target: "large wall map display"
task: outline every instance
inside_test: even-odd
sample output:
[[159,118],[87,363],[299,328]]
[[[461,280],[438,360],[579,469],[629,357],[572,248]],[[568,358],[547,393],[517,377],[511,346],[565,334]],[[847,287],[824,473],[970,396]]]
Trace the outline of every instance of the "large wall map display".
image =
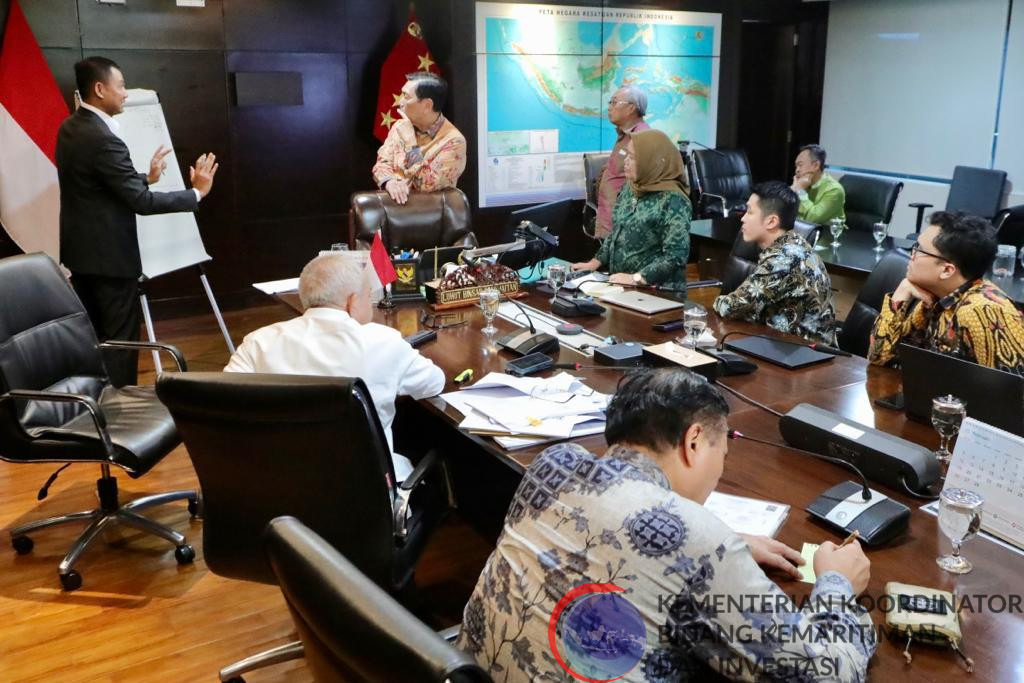
[[582,153],[608,151],[615,141],[616,129],[607,119],[607,100],[621,85],[636,85],[648,94],[647,122],[676,141],[691,140],[715,146],[721,15],[709,13],[479,2],[476,6],[480,206],[497,206],[584,197]]

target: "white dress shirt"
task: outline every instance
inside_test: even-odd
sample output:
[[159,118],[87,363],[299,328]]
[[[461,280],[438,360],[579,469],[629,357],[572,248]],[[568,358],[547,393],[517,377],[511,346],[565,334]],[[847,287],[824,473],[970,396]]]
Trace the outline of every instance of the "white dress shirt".
[[397,481],[403,481],[412,471],[411,461],[393,451],[392,423],[395,415],[395,398],[399,395],[408,395],[418,399],[436,395],[444,388],[445,378],[442,370],[411,347],[395,329],[374,323],[360,324],[341,309],[318,307],[309,309],[299,318],[266,326],[247,335],[224,369],[228,372],[243,372],[360,377],[368,387],[393,456],[394,468]]

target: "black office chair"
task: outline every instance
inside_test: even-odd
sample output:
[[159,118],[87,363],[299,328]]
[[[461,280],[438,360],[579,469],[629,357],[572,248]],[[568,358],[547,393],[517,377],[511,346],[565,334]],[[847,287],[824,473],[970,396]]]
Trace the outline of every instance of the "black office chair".
[[407,681],[413,683],[484,683],[493,680],[469,655],[455,648],[392,598],[326,541],[294,517],[281,517],[269,522],[265,536],[266,551],[305,648],[307,662],[316,681]]
[[602,174],[608,163],[610,155],[606,153],[589,153],[583,155],[585,190],[585,200],[583,210],[583,230],[588,237],[597,238],[596,231],[596,218],[598,207],[598,198],[599,182]]
[[838,180],[845,190],[845,213],[847,226],[851,229],[871,233],[876,222],[890,223],[897,199],[903,187],[903,182],[868,176],[845,174]]
[[999,243],[1004,244],[1011,244],[1020,249],[1024,244],[1024,205],[1018,205],[1001,210],[996,216],[993,221]]
[[[945,208],[946,211],[958,211],[992,220],[996,215],[1002,202],[1007,175],[1005,171],[967,166],[956,166],[954,172]],[[924,210],[934,205],[918,202],[909,204],[909,206],[917,209],[915,233],[920,233],[923,221]]]
[[[406,497],[438,469],[439,459],[435,451],[424,457],[398,490],[389,483],[395,481],[391,455],[375,409],[365,384],[360,379],[231,373],[181,373],[160,375],[156,393],[169,409],[188,450],[204,494],[204,558],[211,571],[222,576],[265,583],[277,582],[263,554],[262,534],[267,522],[281,515],[295,515],[341,551],[373,581],[392,594],[406,593],[411,587],[415,563],[426,542],[428,533],[448,505],[443,484],[417,492],[411,511]],[[237,681],[245,672],[303,656],[301,643],[293,642],[229,665],[220,671],[221,681]]]
[[720,294],[729,294],[739,287],[743,282],[756,268],[760,251],[756,243],[743,241],[741,232],[736,237],[732,248],[724,266],[721,281]]
[[723,149],[707,150],[701,149],[691,153],[692,166],[691,191],[697,218],[706,218],[745,208],[751,191],[752,179],[749,162],[744,151]]
[[906,274],[910,255],[900,250],[891,250],[880,260],[863,285],[845,321],[841,324],[838,335],[839,348],[863,357],[867,356],[870,334],[881,309],[884,296],[894,291]]
[[816,245],[819,238],[822,226],[818,224],[796,219],[793,230],[807,241],[812,247]]
[[[185,369],[184,359],[176,348],[158,343],[111,341],[100,344],[82,304],[55,263],[44,254],[36,253],[0,259],[0,459],[14,463],[99,463],[102,477],[97,481],[99,508],[26,523],[10,530],[13,548],[21,555],[30,552],[34,545],[29,533],[71,522],[90,522],[57,567],[63,590],[72,591],[82,586],[82,576],[73,567],[81,555],[108,527],[121,524],[172,542],[178,563],[192,562],[195,553],[182,534],[139,514],[141,509],[186,499],[191,514],[198,512],[196,491],[178,491],[142,497],[121,506],[111,466],[122,468],[132,479],[142,476],[178,445],[179,440],[171,417],[156,398],[152,387],[112,387],[104,367],[100,349],[160,348],[172,354],[180,371]],[[44,498],[51,479],[38,494]]]

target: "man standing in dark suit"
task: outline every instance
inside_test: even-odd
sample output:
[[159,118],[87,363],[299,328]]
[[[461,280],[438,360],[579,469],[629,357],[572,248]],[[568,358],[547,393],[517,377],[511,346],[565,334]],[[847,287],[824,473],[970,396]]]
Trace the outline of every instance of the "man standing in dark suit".
[[[150,192],[149,185],[158,181],[166,165],[164,158],[170,151],[160,147],[152,157],[148,174],[137,173],[126,145],[117,134],[118,124],[112,117],[122,112],[127,95],[123,73],[112,60],[92,56],[75,64],[76,84],[83,103],[59,128],[56,155],[60,192],[60,258],[71,273],[71,283],[86,309],[99,339],[136,340],[140,337],[139,278],[142,273],[135,216],[196,210],[201,199],[211,190],[217,166],[214,154],[203,154],[189,171],[193,189],[173,192]],[[116,386],[137,383],[137,353],[118,351],[104,354],[109,377]]]

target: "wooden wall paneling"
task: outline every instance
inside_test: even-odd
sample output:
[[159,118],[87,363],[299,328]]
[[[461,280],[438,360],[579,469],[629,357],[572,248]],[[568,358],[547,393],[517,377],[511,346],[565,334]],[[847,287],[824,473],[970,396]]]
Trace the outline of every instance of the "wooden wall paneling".
[[347,9],[351,3],[334,0],[303,0],[299,2],[283,2],[279,0],[223,0],[223,14],[225,46],[228,51],[248,50],[294,52],[344,52],[347,47]]
[[348,229],[348,218],[346,213],[304,218],[288,217],[240,223],[239,255],[243,257],[245,282],[249,284],[259,281],[297,277],[305,264],[317,255],[320,250],[329,249],[332,242],[347,241]]
[[[66,0],[20,0],[20,6],[40,47],[80,48],[79,21],[77,4]],[[5,15],[4,9],[0,9],[0,19]],[[0,4],[10,5],[9,0]]]
[[87,55],[105,50],[118,49],[154,50],[159,49],[188,50],[224,50],[223,14],[222,0],[207,0],[204,8],[179,7],[171,0],[127,0],[125,5],[100,4],[95,0],[78,0],[78,7],[82,45]]

